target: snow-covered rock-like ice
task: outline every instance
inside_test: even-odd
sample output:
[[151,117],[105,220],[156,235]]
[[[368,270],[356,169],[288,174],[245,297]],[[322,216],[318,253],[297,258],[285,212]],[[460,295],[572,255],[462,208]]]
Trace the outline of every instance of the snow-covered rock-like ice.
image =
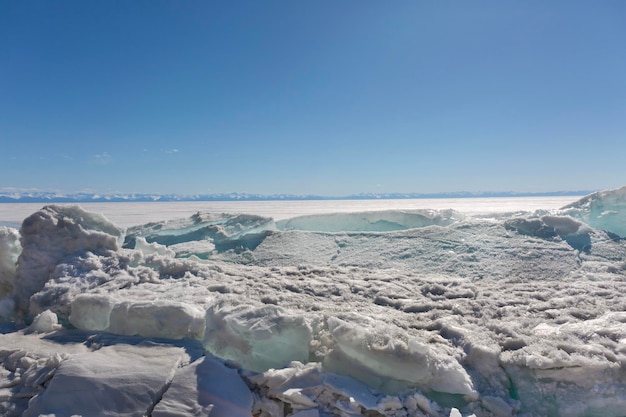
[[123,229],[78,207],[48,206],[28,217],[19,231],[0,228],[0,306],[4,323],[0,329],[0,415],[254,416],[273,417],[383,416],[570,417],[597,416],[624,417],[626,400],[626,241],[620,238],[619,221],[595,223],[583,214],[593,212],[600,199],[603,213],[623,213],[624,202],[619,191],[595,194],[554,213],[544,211],[477,217],[451,211],[377,212],[302,217],[274,223],[272,219],[251,215],[197,213],[190,218]]

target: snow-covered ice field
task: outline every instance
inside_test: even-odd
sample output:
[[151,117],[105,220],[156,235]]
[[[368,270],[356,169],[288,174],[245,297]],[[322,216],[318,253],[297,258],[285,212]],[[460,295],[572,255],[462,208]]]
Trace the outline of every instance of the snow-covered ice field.
[[389,208],[390,201],[333,202],[201,203],[193,207],[180,203],[151,203],[69,206],[1,205],[0,222],[21,225],[20,229],[0,226],[0,414],[8,416],[209,416],[216,417],[433,416],[626,417],[626,191],[625,187],[580,198],[520,199],[407,200]]
[[[441,209],[453,209],[460,212],[471,214],[498,213],[521,211],[532,211],[538,209],[556,209],[575,201],[580,197],[558,197],[515,197],[493,198],[470,198],[375,200],[316,200],[294,201],[234,201],[212,202],[167,202],[147,203],[143,202],[125,203],[81,203],[81,207],[88,211],[103,214],[109,220],[119,226],[126,227],[190,216],[197,212],[228,213],[248,213],[280,220],[305,215],[390,210]],[[25,218],[42,207],[40,203],[13,203],[9,204],[0,204],[0,225],[11,225],[17,228]]]

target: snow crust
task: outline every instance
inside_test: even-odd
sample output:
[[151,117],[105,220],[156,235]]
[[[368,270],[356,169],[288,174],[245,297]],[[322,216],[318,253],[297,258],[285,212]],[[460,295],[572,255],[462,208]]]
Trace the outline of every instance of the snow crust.
[[[626,241],[617,237],[626,197],[621,189],[589,196],[562,210],[475,216],[450,211],[376,212],[301,217],[279,222],[255,215],[197,213],[190,218],[123,229],[76,206],[48,206],[28,217],[19,230],[0,228],[0,289],[4,292],[0,349],[0,415],[98,415],[319,417],[332,416],[591,416],[624,417],[626,399]],[[600,200],[603,212],[618,213],[595,224],[582,214],[596,212]]]

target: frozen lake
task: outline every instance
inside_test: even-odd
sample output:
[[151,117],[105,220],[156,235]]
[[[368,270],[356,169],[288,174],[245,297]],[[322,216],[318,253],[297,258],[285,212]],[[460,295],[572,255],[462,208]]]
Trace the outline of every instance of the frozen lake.
[[[433,199],[364,200],[321,200],[299,201],[235,201],[213,202],[195,202],[85,203],[80,204],[85,210],[102,214],[115,224],[125,227],[189,216],[197,212],[224,213],[242,213],[253,214],[280,220],[304,215],[317,214],[391,210],[440,209],[451,209],[468,214],[503,213],[521,211],[533,211],[539,209],[554,210],[577,200],[580,196],[562,197],[468,198]],[[23,219],[42,207],[44,203],[0,203],[0,223],[17,228]]]
[[244,417],[592,417],[625,417],[626,402],[626,187],[580,197],[167,203],[121,203],[69,205],[0,204],[0,221],[17,226],[28,216],[19,231],[0,226],[0,416],[89,415]]

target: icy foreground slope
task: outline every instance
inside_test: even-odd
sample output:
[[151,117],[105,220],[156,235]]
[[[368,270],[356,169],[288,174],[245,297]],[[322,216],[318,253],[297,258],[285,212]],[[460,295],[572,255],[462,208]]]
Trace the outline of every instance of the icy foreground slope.
[[6,297],[0,303],[5,322],[0,339],[0,415],[253,416],[569,416],[626,416],[626,242],[618,237],[620,221],[601,223],[603,231],[587,223],[593,199],[617,220],[626,216],[620,190],[588,197],[564,211],[473,217],[450,211],[383,212],[312,216],[280,222],[258,216],[198,214],[178,221],[151,224],[123,231],[99,216],[75,207],[48,206],[26,219],[20,231],[0,229],[0,289]]

